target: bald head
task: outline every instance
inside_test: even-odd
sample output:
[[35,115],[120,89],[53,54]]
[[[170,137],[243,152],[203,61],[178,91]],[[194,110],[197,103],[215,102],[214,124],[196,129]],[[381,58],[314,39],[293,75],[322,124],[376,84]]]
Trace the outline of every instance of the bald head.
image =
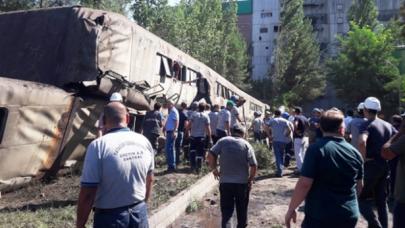
[[125,106],[120,102],[111,102],[105,106],[104,109],[105,126],[108,129],[119,127],[126,127],[127,125],[127,111]]

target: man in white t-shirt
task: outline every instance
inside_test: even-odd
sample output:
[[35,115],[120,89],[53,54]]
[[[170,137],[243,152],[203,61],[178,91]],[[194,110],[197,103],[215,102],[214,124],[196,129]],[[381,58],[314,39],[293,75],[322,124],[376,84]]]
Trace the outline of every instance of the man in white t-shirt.
[[104,111],[104,119],[106,134],[95,140],[88,146],[84,163],[81,179],[81,187],[78,201],[77,214],[77,228],[85,227],[90,211],[94,206],[94,227],[127,227],[131,226],[138,227],[148,227],[147,208],[146,203],[150,197],[153,179],[154,159],[154,151],[149,141],[142,135],[131,131],[127,128],[128,114],[125,105],[116,101],[105,106]]

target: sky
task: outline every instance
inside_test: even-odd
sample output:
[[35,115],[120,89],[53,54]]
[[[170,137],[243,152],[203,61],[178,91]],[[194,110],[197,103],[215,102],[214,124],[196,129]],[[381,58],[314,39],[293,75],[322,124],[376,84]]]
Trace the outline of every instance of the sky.
[[169,4],[169,5],[173,5],[177,4],[180,0],[168,0]]

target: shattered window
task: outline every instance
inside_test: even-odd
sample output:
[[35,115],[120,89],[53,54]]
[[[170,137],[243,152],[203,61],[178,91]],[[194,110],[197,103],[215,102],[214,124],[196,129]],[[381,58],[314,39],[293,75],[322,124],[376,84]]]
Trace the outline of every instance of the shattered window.
[[1,144],[6,125],[8,113],[8,109],[3,107],[0,107],[0,144]]

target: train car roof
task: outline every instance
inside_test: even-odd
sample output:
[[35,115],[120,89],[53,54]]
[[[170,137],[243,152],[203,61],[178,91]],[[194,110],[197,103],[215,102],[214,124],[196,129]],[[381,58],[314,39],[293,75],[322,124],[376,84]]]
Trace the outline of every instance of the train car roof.
[[[241,90],[207,66],[150,32],[135,23],[124,16],[116,13],[92,9],[79,6],[73,6],[9,12],[0,14],[0,34],[7,34],[0,37],[0,75],[6,75],[13,78],[50,84],[59,87],[63,87],[71,83],[96,80],[99,75],[100,71],[112,70],[131,79],[136,77],[131,75],[131,66],[134,62],[131,58],[131,51],[128,51],[133,43],[133,35],[138,33],[159,45],[158,49],[160,53],[181,62],[186,62],[193,69],[209,76],[211,80],[219,82],[239,95],[253,100],[257,103],[263,103]],[[104,32],[107,27],[110,32]]]

